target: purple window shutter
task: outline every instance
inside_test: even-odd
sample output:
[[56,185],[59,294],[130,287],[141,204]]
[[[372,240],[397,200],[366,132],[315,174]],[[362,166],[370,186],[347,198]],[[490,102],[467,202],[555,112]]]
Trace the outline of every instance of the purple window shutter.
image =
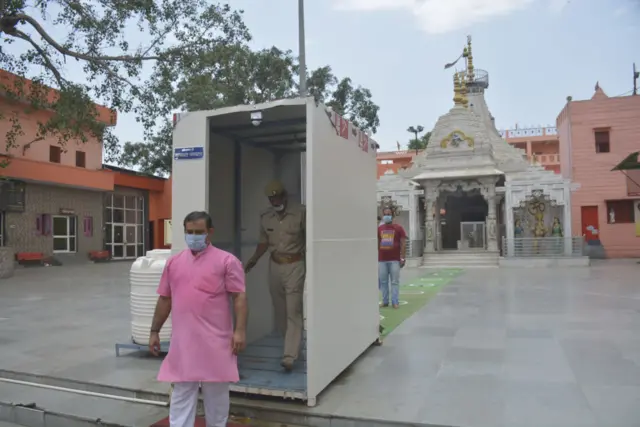
[[93,231],[92,217],[88,216],[86,216],[83,221],[84,225],[84,236],[87,237],[92,237]]
[[38,215],[36,218],[36,234],[37,236],[41,236],[43,233],[43,215]]
[[88,235],[88,217],[85,216],[83,219],[83,234],[86,238]]

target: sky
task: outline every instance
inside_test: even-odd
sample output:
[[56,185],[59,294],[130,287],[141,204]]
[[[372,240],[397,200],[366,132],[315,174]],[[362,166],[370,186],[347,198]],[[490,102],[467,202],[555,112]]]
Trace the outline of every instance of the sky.
[[[404,146],[412,136],[405,130],[412,125],[422,125],[427,130],[432,129],[438,118],[453,106],[452,70],[444,70],[444,64],[454,61],[464,47],[467,35],[472,35],[475,67],[489,71],[490,85],[485,97],[500,129],[554,124],[569,95],[576,99],[587,99],[592,97],[596,81],[610,97],[630,93],[632,86],[632,65],[635,60],[640,67],[640,51],[637,47],[640,31],[640,7],[627,0],[305,0],[305,13],[308,68],[330,64],[338,77],[349,76],[355,83],[370,89],[379,108],[381,125],[375,137],[383,150],[396,150],[396,140]],[[260,48],[274,45],[298,52],[297,2],[293,0],[233,0],[233,6],[244,10],[246,21],[254,37],[253,46]]]
[[[452,69],[444,71],[444,64],[455,61],[465,45],[467,35],[472,35],[475,67],[489,71],[490,85],[485,97],[500,129],[521,128],[553,125],[569,94],[575,100],[591,98],[597,81],[609,96],[629,94],[632,88],[632,65],[634,61],[640,66],[640,52],[637,47],[640,34],[640,0],[305,0],[307,66],[311,69],[329,64],[338,77],[350,77],[354,83],[370,89],[378,106],[381,125],[374,137],[384,150],[395,150],[397,141],[404,147],[412,136],[406,131],[409,126],[422,125],[427,132],[453,105]],[[244,10],[245,21],[253,35],[252,45],[256,48],[277,47],[298,52],[298,9],[296,0],[232,0],[231,7]],[[119,114],[115,132],[122,142],[142,140],[142,130],[132,114]],[[81,68],[72,64],[65,74],[75,80],[83,80]],[[46,25],[51,34],[60,40],[67,30]],[[19,43],[5,48],[20,50]]]

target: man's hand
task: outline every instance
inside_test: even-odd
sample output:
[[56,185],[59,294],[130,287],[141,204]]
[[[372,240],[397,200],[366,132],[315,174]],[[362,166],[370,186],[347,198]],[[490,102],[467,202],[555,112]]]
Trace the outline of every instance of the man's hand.
[[244,350],[244,349],[246,345],[246,333],[243,331],[239,331],[235,330],[233,335],[232,342],[232,349],[233,353],[237,355],[239,353]]
[[403,268],[405,266],[406,262],[406,260],[405,259],[401,259],[400,262],[400,268]]
[[244,270],[245,274],[249,273],[255,266],[257,263],[257,261],[253,258],[251,258],[246,264]]
[[160,342],[159,333],[157,332],[152,332],[150,333],[149,344],[149,350],[151,354],[155,356],[159,356],[160,354]]

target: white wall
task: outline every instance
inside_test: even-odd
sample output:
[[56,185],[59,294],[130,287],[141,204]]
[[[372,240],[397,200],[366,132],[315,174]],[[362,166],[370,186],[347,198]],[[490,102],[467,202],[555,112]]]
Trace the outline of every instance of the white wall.
[[204,158],[200,159],[172,161],[172,252],[177,252],[187,248],[184,240],[183,219],[189,213],[196,210],[209,210],[209,172],[208,168],[209,158],[209,129],[207,115],[201,112],[182,113],[174,129],[173,138],[173,148],[196,147],[203,147]]
[[358,146],[358,136],[349,131],[349,140],[337,135],[323,107],[309,101],[307,117],[306,191],[307,199],[307,341],[308,396],[314,398],[377,339],[379,319],[377,278],[377,237],[373,220],[376,216],[376,160],[374,151],[365,152]]
[[[214,228],[214,233],[212,237],[212,243],[223,250],[233,252],[233,243],[235,239],[234,230],[234,221],[235,213],[234,209],[235,191],[234,150],[234,142],[229,138],[216,134],[210,134],[209,163],[208,204],[206,209],[212,217]],[[183,192],[190,191],[188,186],[182,189]]]
[[291,198],[296,201],[301,202],[302,197],[301,192],[301,161],[299,152],[286,153],[281,157],[279,163],[278,178],[280,179],[287,190]]

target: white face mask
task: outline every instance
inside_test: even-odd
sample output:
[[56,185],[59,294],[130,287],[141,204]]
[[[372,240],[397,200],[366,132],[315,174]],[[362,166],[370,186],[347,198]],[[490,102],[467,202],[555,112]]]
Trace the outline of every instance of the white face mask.
[[282,205],[274,206],[273,207],[276,212],[281,212],[283,211],[285,207],[284,204],[280,204]]

